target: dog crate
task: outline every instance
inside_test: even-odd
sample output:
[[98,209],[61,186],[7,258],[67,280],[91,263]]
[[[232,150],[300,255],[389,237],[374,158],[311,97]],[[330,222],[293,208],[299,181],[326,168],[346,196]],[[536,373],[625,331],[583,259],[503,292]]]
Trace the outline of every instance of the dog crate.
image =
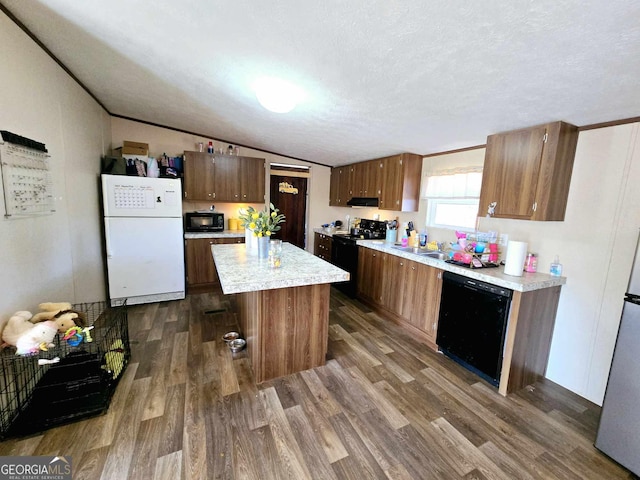
[[89,332],[92,341],[73,346],[58,334],[53,341],[54,347],[30,356],[15,355],[15,349],[7,348],[1,353],[2,371],[0,378],[0,438],[33,434],[63,424],[103,413],[107,410],[114,391],[128,364],[130,357],[127,310],[125,302],[117,306],[109,306],[107,302],[92,302],[73,305],[72,309],[85,314],[87,326],[94,326]]

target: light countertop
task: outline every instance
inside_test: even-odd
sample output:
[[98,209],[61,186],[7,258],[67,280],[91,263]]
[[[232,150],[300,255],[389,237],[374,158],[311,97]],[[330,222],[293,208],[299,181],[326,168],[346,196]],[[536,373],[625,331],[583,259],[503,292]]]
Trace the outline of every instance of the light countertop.
[[211,250],[220,281],[223,293],[227,294],[266,290],[345,281],[349,280],[349,273],[315,256],[308,252],[288,243],[283,243],[281,259],[282,263],[280,268],[270,268],[267,259],[258,259],[257,253],[248,252],[245,244],[228,244],[212,245]]
[[329,236],[333,236],[333,234],[346,234],[350,232],[348,230],[340,229],[338,229],[334,230],[336,231],[330,232],[326,230],[322,227],[315,227],[317,228],[313,228],[314,233],[318,233],[323,234]]
[[422,256],[392,248],[392,244],[381,240],[358,240],[356,245],[373,249],[421,263],[458,274],[481,281],[500,286],[513,290],[523,292],[532,291],[566,284],[566,277],[560,277],[554,276],[544,273],[523,273],[523,276],[519,277],[504,274],[504,267],[472,269],[450,264],[440,260]]
[[234,238],[245,237],[245,229],[241,230],[226,230],[218,232],[184,232],[184,239],[212,238]]

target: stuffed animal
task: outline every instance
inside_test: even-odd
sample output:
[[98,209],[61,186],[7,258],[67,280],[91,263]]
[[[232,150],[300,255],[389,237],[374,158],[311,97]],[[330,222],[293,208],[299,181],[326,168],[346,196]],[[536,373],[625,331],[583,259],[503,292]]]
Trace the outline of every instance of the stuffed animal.
[[2,339],[5,346],[8,345],[15,346],[19,338],[27,331],[31,330],[34,325],[29,321],[32,317],[31,312],[25,311],[18,311],[11,317],[10,317],[2,331]]
[[70,310],[73,306],[68,302],[46,302],[39,304],[39,309],[42,310],[34,315],[31,321],[35,323],[46,320],[51,320],[55,315],[64,310]]
[[56,323],[57,327],[59,333],[66,333],[69,329],[77,326],[81,327],[84,322],[82,318],[79,313],[73,310],[64,310],[57,313],[51,320]]
[[102,365],[102,368],[112,375],[113,380],[118,378],[125,365],[124,345],[121,339],[117,339],[112,343],[109,351],[105,354],[104,359],[105,364]]
[[64,333],[70,328],[74,326],[79,326],[84,327],[85,323],[85,318],[83,313],[71,309],[71,304],[67,302],[48,302],[39,304],[39,307],[42,311],[34,315],[30,322],[37,323],[46,320],[53,320],[58,324],[58,333]]
[[40,350],[46,350],[54,346],[52,342],[57,333],[57,325],[51,321],[45,321],[33,325],[31,329],[24,332],[16,342],[16,355],[26,355],[36,353]]

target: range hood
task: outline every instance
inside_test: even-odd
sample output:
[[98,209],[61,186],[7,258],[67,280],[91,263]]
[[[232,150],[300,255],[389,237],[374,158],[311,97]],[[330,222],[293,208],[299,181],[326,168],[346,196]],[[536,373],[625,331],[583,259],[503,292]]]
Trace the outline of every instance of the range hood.
[[377,197],[352,197],[347,203],[348,206],[357,207],[379,207],[379,201]]

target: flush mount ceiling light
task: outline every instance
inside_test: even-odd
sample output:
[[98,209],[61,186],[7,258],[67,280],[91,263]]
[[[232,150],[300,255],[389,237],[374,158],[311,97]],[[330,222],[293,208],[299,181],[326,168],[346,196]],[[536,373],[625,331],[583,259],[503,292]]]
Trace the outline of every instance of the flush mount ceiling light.
[[264,77],[257,80],[253,86],[257,98],[262,106],[268,110],[277,113],[287,113],[294,109],[298,103],[302,100],[303,96],[302,90],[288,82],[278,78],[272,77]]

